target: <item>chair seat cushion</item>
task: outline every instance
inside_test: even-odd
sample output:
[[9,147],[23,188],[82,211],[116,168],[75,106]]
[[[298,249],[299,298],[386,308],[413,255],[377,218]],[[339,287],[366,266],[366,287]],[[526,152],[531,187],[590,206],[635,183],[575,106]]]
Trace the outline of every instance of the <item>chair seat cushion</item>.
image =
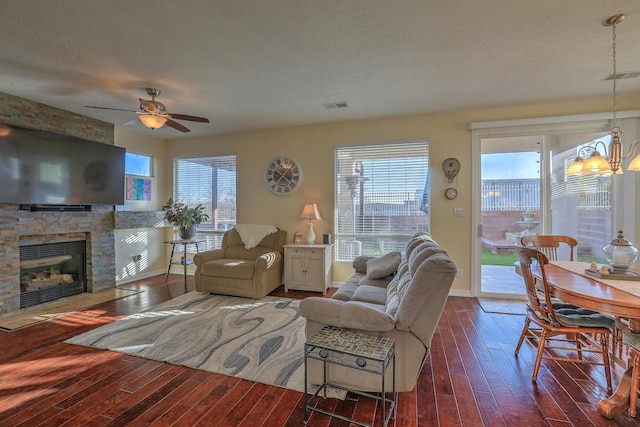
[[615,324],[615,318],[612,316],[604,314],[580,307],[567,307],[554,310],[559,321],[567,325],[587,327],[599,327],[613,329]]
[[632,334],[624,333],[623,336],[623,344],[634,348],[638,350],[640,350],[640,334]]
[[255,260],[233,259],[217,259],[205,262],[201,267],[202,269],[202,275],[219,277],[243,279],[252,279],[254,275],[255,265]]

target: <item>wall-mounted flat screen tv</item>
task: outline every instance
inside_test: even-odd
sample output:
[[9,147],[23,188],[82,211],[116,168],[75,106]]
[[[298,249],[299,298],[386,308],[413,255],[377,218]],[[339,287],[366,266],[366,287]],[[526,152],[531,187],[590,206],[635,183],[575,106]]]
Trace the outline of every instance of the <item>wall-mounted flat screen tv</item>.
[[43,131],[29,129],[0,123],[0,203],[35,205],[124,205],[125,154],[126,150],[121,147]]

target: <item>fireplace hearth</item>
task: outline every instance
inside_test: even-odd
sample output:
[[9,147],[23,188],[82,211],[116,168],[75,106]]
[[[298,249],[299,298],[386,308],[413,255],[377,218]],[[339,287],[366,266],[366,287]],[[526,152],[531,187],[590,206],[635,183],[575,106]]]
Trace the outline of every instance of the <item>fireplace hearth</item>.
[[71,241],[65,242],[20,246],[20,309],[25,308],[52,301],[69,296],[79,294],[87,291],[86,278],[86,241]]

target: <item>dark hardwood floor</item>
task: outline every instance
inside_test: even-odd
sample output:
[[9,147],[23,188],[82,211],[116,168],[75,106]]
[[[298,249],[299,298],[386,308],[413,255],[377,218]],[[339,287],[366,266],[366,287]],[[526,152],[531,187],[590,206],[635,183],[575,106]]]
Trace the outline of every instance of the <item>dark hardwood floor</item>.
[[[182,277],[175,275],[164,285],[164,275],[122,286],[143,291],[135,295],[109,302],[10,332],[0,332],[0,426],[252,426],[303,426],[303,393],[206,372],[106,351],[64,344],[65,339],[130,314],[138,312],[184,293]],[[485,312],[473,298],[450,297],[433,340],[430,354],[413,392],[399,394],[396,426],[590,426],[640,426],[640,414],[637,420],[624,413],[612,420],[601,417],[596,410],[597,401],[607,396],[603,367],[544,361],[536,385],[530,379],[534,357],[534,346],[525,343],[518,358],[512,354],[524,321],[520,315]],[[350,395],[345,400],[321,399],[319,404],[368,423],[379,425],[379,413],[373,400]],[[309,426],[347,426],[347,423],[314,413]],[[312,294],[296,291],[286,293],[280,287],[271,295],[302,298]],[[622,367],[615,367],[614,385],[622,374]]]

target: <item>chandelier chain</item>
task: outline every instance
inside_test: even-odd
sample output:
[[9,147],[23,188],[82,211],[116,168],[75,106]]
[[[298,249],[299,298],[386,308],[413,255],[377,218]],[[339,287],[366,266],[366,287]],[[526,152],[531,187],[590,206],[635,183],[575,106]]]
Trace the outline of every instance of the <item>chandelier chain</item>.
[[617,74],[616,51],[616,24],[615,21],[612,25],[612,44],[613,82],[613,127],[617,126]]

